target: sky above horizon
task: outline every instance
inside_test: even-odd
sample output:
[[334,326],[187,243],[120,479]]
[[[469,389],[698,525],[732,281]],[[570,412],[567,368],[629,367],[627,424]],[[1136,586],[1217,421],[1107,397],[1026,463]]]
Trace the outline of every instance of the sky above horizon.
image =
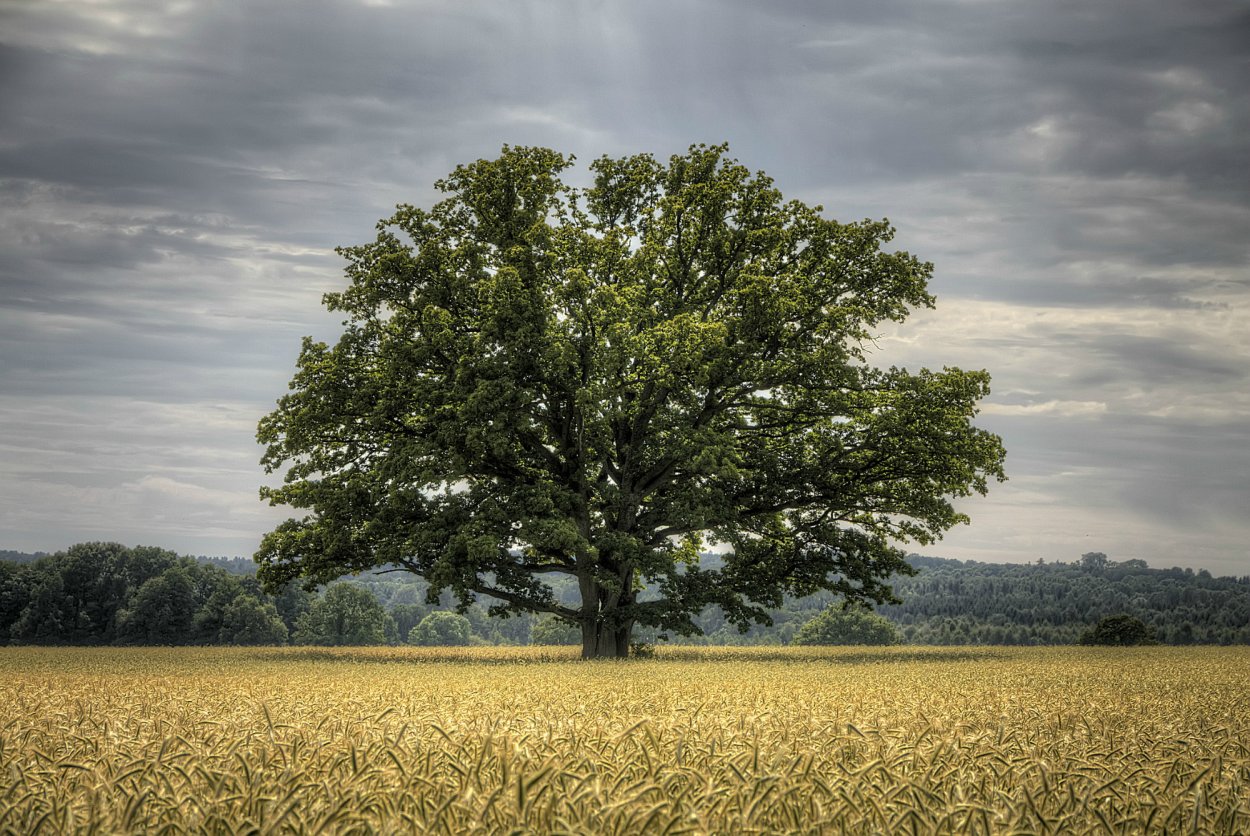
[[732,156],[838,220],[888,217],[898,230],[895,245],[935,264],[936,306],[879,335],[875,357],[881,364],[989,369],[994,388],[976,423],[1003,436],[1009,481],[959,505],[973,517],[923,554],[996,562],[1076,560],[1085,552],[1235,575],[1250,574],[1250,38],[1250,7],[1243,2],[862,0],[847,3],[672,0],[198,2],[34,0],[0,4],[0,550],[54,551],[88,539],[155,545],[190,554],[249,555],[286,512],[261,503],[256,424],[286,389],[303,334],[333,342],[340,322],[321,308],[320,295],[346,284],[334,246],[366,242],[397,203],[432,204],[435,181],[460,163],[496,155],[503,144],[548,146],[578,156],[580,169],[596,156],[650,152],[663,159],[695,142],[730,142]]

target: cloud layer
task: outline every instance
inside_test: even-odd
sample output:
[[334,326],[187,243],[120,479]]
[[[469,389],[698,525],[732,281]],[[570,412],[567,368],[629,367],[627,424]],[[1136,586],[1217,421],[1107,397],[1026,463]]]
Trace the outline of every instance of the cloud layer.
[[1085,550],[1240,575],[1250,572],[1250,186],[1249,13],[1241,2],[984,3],[931,0],[844,3],[632,2],[210,3],[68,0],[0,8],[0,515],[0,547],[53,550],[85,538],[157,543],[186,552],[248,554],[280,514],[259,504],[254,423],[285,389],[301,334],[332,338],[338,323],[319,308],[320,294],[343,283],[333,246],[360,242],[397,202],[429,203],[433,181],[461,162],[495,154],[501,144],[542,144],[579,155],[677,152],[692,142],[728,140],[743,163],[769,172],[783,190],[844,219],[888,216],[899,229],[898,244],[935,263],[938,307],[880,336],[881,361],[990,369],[996,391],[981,420],[1006,440],[1010,482],[966,507],[975,520],[932,551],[986,560],[1076,559]]

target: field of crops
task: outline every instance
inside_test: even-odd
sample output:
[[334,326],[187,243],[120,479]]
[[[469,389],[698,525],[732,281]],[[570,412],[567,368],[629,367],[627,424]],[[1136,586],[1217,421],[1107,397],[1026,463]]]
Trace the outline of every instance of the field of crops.
[[1248,833],[1250,825],[1250,648],[1036,649],[662,649],[655,659],[582,664],[559,650],[530,648],[317,650],[0,648],[0,832],[51,833],[144,831],[279,832],[509,831],[622,833],[881,832],[1091,832]]

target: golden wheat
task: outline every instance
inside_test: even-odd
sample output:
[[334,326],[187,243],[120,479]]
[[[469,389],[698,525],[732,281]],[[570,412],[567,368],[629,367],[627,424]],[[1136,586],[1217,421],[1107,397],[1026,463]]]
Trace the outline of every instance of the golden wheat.
[[1250,832],[1250,650],[1246,648],[1044,649],[662,649],[655,659],[583,664],[561,649],[132,649],[0,649],[0,832],[303,832],[916,833]]

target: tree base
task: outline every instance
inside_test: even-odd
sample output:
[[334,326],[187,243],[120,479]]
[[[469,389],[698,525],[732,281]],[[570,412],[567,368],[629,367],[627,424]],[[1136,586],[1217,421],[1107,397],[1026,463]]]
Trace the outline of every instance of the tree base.
[[584,625],[582,629],[582,658],[586,660],[599,659],[628,658],[630,650],[631,628],[613,630],[594,624]]

